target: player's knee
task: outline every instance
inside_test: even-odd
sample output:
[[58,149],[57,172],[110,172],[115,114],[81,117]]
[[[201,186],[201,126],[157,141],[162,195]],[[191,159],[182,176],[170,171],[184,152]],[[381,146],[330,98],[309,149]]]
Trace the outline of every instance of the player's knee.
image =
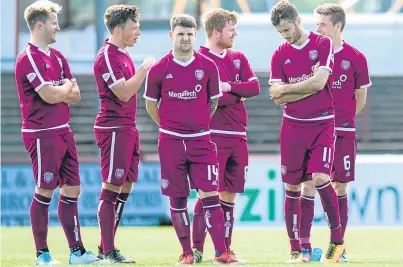
[[81,185],[75,186],[69,186],[65,185],[61,187],[61,194],[64,196],[74,198],[78,198],[80,196],[81,192]]
[[36,186],[35,193],[36,193],[40,195],[48,198],[52,198],[54,190],[52,189],[44,189],[37,187]]
[[133,187],[133,183],[129,181],[126,181],[122,187],[121,192],[122,193],[129,193],[131,192]]
[[316,193],[315,184],[313,181],[307,181],[302,184],[302,195],[307,196],[314,197]]
[[220,193],[219,191],[220,198],[222,201],[229,202],[234,202],[236,197],[236,193],[225,191],[221,191]]
[[345,183],[336,182],[332,183],[332,184],[336,192],[337,196],[343,196],[347,195],[347,185],[349,184]]
[[285,189],[289,191],[296,192],[300,192],[301,190],[301,185],[297,184],[299,185],[286,184],[288,183],[285,184]]
[[122,186],[118,185],[116,185],[108,183],[103,183],[102,186],[103,190],[104,189],[118,193],[120,193],[122,189]]
[[322,185],[330,181],[330,176],[328,174],[322,173],[314,173],[312,174],[312,178],[313,180],[315,185],[317,186]]
[[199,189],[198,188],[198,192],[201,199],[213,196],[217,196],[219,193],[216,191],[214,191],[206,192]]

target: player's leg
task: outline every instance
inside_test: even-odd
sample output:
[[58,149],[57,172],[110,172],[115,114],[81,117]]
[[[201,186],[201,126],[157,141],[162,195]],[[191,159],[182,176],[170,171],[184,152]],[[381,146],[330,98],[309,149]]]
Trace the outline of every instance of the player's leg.
[[194,212],[192,224],[192,246],[193,250],[194,260],[197,263],[201,263],[203,260],[203,255],[205,238],[206,236],[207,230],[204,218],[204,214],[203,205],[200,198],[198,198],[194,208]]
[[330,176],[333,164],[335,136],[334,133],[334,126],[331,124],[325,124],[312,130],[311,137],[313,141],[311,149],[310,158],[308,165],[307,173],[312,173],[312,178],[315,184],[316,189],[320,196],[322,205],[331,231],[330,240],[330,244],[325,257],[325,262],[337,262],[344,249],[343,244],[343,240],[341,234],[341,230],[339,208],[338,201],[335,190],[331,185]]
[[302,193],[300,198],[301,210],[300,235],[301,251],[303,255],[303,261],[305,262],[316,261],[316,258],[311,258],[312,252],[312,248],[311,244],[310,239],[311,230],[314,217],[314,211],[315,197],[316,191],[314,182],[311,180],[302,183]]
[[194,261],[191,245],[190,228],[190,221],[187,206],[187,199],[189,195],[189,182],[187,178],[188,170],[185,152],[186,146],[182,140],[177,140],[160,137],[158,147],[161,165],[161,188],[162,194],[169,197],[170,205],[170,213],[173,225],[182,249],[182,253],[177,264],[192,264]]
[[193,188],[197,189],[203,206],[206,226],[214,245],[216,257],[213,261],[217,264],[223,264],[238,263],[238,261],[227,248],[225,242],[224,214],[220,204],[220,201],[218,191],[218,165],[216,145],[214,143],[207,141],[186,141],[187,151],[189,163],[189,175]]
[[101,152],[102,189],[100,194],[97,214],[101,235],[101,240],[104,254],[106,259],[113,263],[134,263],[134,261],[121,255],[119,250],[117,250],[114,243],[115,223],[115,210],[122,187],[126,180],[131,164],[132,155],[135,142],[135,138],[128,132],[123,131],[121,132],[95,132],[97,144]]
[[[248,171],[248,151],[247,140],[239,139],[228,140],[232,143],[232,152],[230,157],[227,162],[224,174],[224,179],[219,178],[219,186],[220,202],[224,213],[225,225],[225,239],[227,247],[229,250],[232,242],[232,236],[234,224],[234,213],[236,194],[239,193],[243,193]],[[238,260],[245,263],[247,262],[238,258]]]
[[58,181],[59,166],[57,158],[61,158],[56,153],[52,146],[52,142],[55,138],[23,138],[24,144],[31,160],[33,170],[33,174],[35,182],[35,191],[30,208],[30,218],[36,251],[36,257],[35,264],[57,264],[58,262],[51,257],[48,246],[47,240],[49,213],[49,205],[50,205],[54,190],[57,187]]
[[[126,202],[128,199],[133,187],[134,183],[136,183],[138,179],[138,167],[140,160],[140,156],[139,143],[140,145],[139,134],[136,128],[131,131],[133,133],[133,137],[131,134],[126,134],[126,137],[132,140],[127,140],[127,144],[131,143],[133,138],[135,141],[131,164],[129,171],[126,177],[126,180],[123,185],[120,193],[117,199],[117,202],[115,206],[115,218],[114,235],[116,235],[116,232],[121,220]],[[102,239],[98,248],[98,252],[97,256],[102,259],[104,259]]]
[[78,199],[81,191],[78,156],[73,133],[69,133],[59,136],[59,143],[56,147],[64,152],[60,168],[60,195],[58,205],[58,217],[67,239],[70,250],[69,263],[72,264],[100,264],[104,263],[91,252],[85,249],[82,241],[81,234],[78,210]]
[[285,201],[284,206],[285,218],[285,222],[291,248],[290,257],[287,261],[289,263],[298,263],[302,262],[302,257],[299,237],[300,237],[299,231],[300,227],[301,211],[300,201],[301,189],[300,183],[305,174],[306,169],[307,149],[301,128],[302,127],[292,124],[284,120],[281,128],[280,139],[281,169],[282,180],[285,185]]
[[[346,228],[348,220],[348,207],[347,188],[349,182],[354,181],[355,177],[355,169],[356,147],[356,139],[350,138],[337,137],[335,146],[334,165],[334,171],[332,177],[332,184],[335,190],[338,197],[340,217],[342,237],[344,238]],[[339,260],[343,262],[348,262],[345,250]]]
[[[204,215],[204,211],[202,202],[199,197],[194,210],[194,215],[192,225],[192,233],[193,245],[195,261],[197,263],[202,262],[203,247],[207,231]],[[224,191],[224,175],[227,163],[227,159],[231,153],[231,146],[228,146],[227,142],[221,138],[215,137],[211,140],[217,145],[217,150],[218,166],[222,167],[218,169],[218,176],[219,174],[218,185],[220,191],[220,186],[222,186]]]

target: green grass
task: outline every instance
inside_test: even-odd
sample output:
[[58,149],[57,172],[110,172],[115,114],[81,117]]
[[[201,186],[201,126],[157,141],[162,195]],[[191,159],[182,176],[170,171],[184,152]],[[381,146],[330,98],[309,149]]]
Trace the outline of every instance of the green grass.
[[[172,266],[177,260],[181,251],[173,228],[169,227],[148,228],[136,227],[121,227],[117,232],[116,243],[122,254],[135,259],[140,266]],[[340,263],[337,265],[360,267],[377,266],[403,266],[403,254],[402,246],[403,228],[386,229],[353,228],[348,229],[346,242],[351,263]],[[254,228],[237,230],[234,234],[232,247],[239,257],[248,261],[248,266],[290,266],[284,263],[288,256],[288,243],[285,228]],[[30,228],[9,228],[1,227],[1,266],[32,266],[35,256],[34,245]],[[54,258],[64,263],[68,261],[69,250],[61,228],[54,227],[49,229],[49,248]],[[82,228],[82,234],[86,248],[95,252],[99,241],[99,229],[95,227]],[[329,234],[326,228],[313,229],[312,240],[314,245],[326,249]],[[206,243],[204,258],[211,259],[202,266],[212,264],[213,249],[209,237]]]

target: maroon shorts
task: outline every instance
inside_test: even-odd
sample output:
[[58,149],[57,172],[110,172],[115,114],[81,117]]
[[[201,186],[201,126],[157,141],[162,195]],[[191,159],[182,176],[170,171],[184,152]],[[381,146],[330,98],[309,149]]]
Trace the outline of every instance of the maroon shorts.
[[344,183],[354,181],[355,177],[355,163],[357,147],[357,143],[355,138],[348,138],[337,136],[335,145],[334,162],[332,174],[332,181]]
[[119,186],[123,185],[125,181],[137,182],[138,176],[138,167],[140,159],[139,147],[140,143],[138,130],[134,128],[126,129],[123,131],[117,131],[111,132],[94,130],[96,141],[101,153],[101,162],[102,180],[103,182]]
[[64,134],[39,138],[23,137],[25,147],[28,152],[31,159],[36,186],[43,189],[53,190],[64,185],[72,186],[76,186],[80,185],[79,167],[78,156],[76,148],[76,144],[73,133],[70,131]]
[[213,134],[212,137],[212,141],[216,143],[218,152],[219,174],[219,191],[226,191],[236,193],[243,193],[248,169],[248,145],[247,140],[237,138],[225,137],[219,135]]
[[282,181],[289,184],[296,185],[312,178],[309,174],[316,173],[323,173],[330,175],[332,170],[333,162],[335,135],[334,126],[334,122],[326,123],[301,123],[291,122],[284,118],[281,128],[280,139],[281,167]]
[[190,189],[199,189],[205,192],[217,191],[218,187],[218,169],[216,145],[212,142],[202,140],[198,141],[194,140],[172,139],[160,135],[158,145],[161,168],[161,188],[164,195],[175,197],[185,197],[189,195]]

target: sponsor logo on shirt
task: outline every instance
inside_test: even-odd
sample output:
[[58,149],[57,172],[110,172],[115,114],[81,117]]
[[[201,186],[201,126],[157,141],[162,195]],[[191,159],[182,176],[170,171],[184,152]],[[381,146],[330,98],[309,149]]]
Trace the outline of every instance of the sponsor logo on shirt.
[[311,69],[311,73],[307,75],[308,74],[303,74],[302,76],[298,77],[289,77],[288,79],[290,84],[291,83],[296,83],[304,81],[308,79],[314,75],[314,68],[316,67],[312,66]]
[[202,88],[203,87],[199,84],[198,83],[192,91],[186,90],[180,93],[169,91],[168,93],[169,97],[185,100],[196,99],[199,92],[200,92]]
[[341,75],[340,75],[339,79],[332,82],[332,88],[335,89],[342,89],[343,82],[344,83],[347,79],[347,75],[343,74]]

